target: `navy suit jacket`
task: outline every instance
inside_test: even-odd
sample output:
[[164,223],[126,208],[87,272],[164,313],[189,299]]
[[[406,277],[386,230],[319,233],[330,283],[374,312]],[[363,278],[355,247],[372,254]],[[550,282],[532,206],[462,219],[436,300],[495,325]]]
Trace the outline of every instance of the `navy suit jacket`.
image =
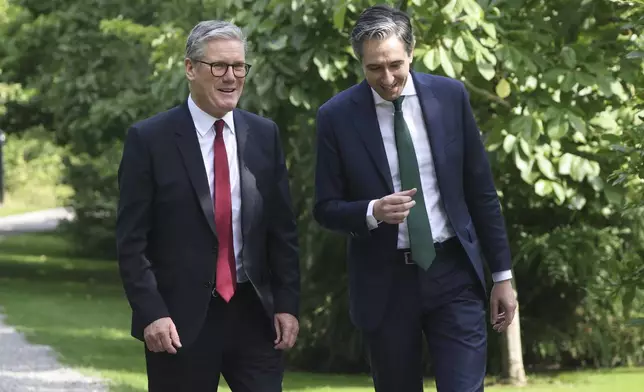
[[[126,294],[132,309],[131,334],[142,341],[145,327],[159,318],[172,317],[185,348],[196,339],[205,319],[216,280],[216,260],[219,248],[214,219],[213,203],[194,124],[186,101],[181,105],[137,123],[128,131],[118,172],[119,194],[116,233],[119,268]],[[242,260],[245,271],[263,306],[272,326],[273,313],[288,313],[298,316],[300,292],[299,258],[295,217],[292,209],[286,167],[277,126],[273,121],[236,108],[233,112],[240,170],[243,248]]]
[[[394,192],[392,181],[370,86],[364,81],[335,96],[319,108],[317,119],[317,154],[314,215],[319,224],[328,229],[349,235],[348,250],[348,265],[351,318],[358,327],[369,329],[378,325],[383,313],[391,280],[391,269],[396,259],[398,226],[384,223],[370,232],[366,223],[366,213],[369,202]],[[411,76],[419,98],[431,146],[438,184],[448,218],[467,254],[485,291],[484,261],[494,273],[511,269],[511,259],[505,226],[485,149],[470,106],[468,93],[461,82],[443,77],[412,72]]]

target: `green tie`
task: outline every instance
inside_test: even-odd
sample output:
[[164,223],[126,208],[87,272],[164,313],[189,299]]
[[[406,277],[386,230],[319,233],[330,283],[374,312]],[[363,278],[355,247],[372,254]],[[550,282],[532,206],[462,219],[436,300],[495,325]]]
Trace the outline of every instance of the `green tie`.
[[436,255],[433,243],[433,238],[425,204],[418,165],[415,151],[409,130],[403,116],[402,103],[404,96],[400,97],[392,101],[394,106],[394,129],[398,158],[401,183],[401,190],[417,189],[414,199],[417,204],[411,209],[407,219],[408,231],[410,243],[412,260],[425,270],[429,268]]

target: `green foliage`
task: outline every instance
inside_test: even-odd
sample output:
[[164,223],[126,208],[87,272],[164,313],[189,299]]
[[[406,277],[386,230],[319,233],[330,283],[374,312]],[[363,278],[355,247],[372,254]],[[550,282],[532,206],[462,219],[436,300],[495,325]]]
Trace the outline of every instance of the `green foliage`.
[[[626,2],[606,0],[410,0],[389,2],[407,9],[413,20],[417,40],[413,68],[461,79],[471,92],[471,102],[487,145],[508,225],[522,310],[525,351],[529,364],[542,363],[608,365],[641,361],[641,337],[625,325],[630,309],[641,305],[639,294],[626,290],[625,272],[642,263],[642,217],[638,214],[620,215],[620,206],[638,194],[610,181],[609,175],[619,169],[618,182],[641,185],[642,135],[636,86],[644,85],[640,53],[644,48],[639,26],[628,24],[641,18],[641,10]],[[34,91],[28,100],[6,99],[7,115],[0,117],[0,126],[15,133],[43,123],[71,153],[66,175],[75,192],[72,202],[80,218],[68,230],[85,253],[112,255],[116,191],[115,177],[123,135],[131,123],[183,101],[187,94],[182,55],[187,33],[198,20],[221,17],[240,24],[250,37],[249,62],[253,64],[240,106],[275,119],[283,133],[302,245],[304,302],[301,343],[291,355],[303,367],[319,370],[358,370],[364,367],[360,336],[348,322],[343,240],[319,229],[312,218],[315,111],[326,99],[362,79],[362,70],[350,47],[347,36],[360,11],[374,2],[363,0],[256,0],[112,1],[16,1],[8,18],[0,19],[0,32],[11,38],[0,43],[0,82]],[[608,299],[603,293],[613,290],[627,301]],[[621,143],[624,156],[612,147]],[[499,357],[490,349],[492,365]]]
[[41,129],[35,129],[20,135],[8,135],[3,146],[4,184],[5,199],[6,205],[13,207],[31,207],[49,208],[63,205],[66,200],[72,193],[72,189],[62,184],[65,169],[64,164],[64,149],[56,145],[51,141],[51,137]]

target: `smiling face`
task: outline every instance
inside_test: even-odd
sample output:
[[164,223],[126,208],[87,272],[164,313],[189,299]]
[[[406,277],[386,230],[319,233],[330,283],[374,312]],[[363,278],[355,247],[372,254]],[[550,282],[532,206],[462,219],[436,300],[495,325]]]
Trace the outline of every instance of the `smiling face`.
[[363,43],[362,54],[362,64],[366,79],[370,86],[385,100],[392,101],[400,96],[410,72],[410,66],[413,56],[413,52],[407,53],[404,42],[396,36],[392,36],[383,40],[377,39],[371,39],[367,40]]
[[[245,79],[234,75],[232,67],[228,67],[224,76],[214,77],[209,65],[186,59],[185,64],[187,77],[189,81],[192,97],[198,107],[216,118],[221,118],[236,107],[243,90]],[[245,54],[244,45],[241,41],[233,39],[215,39],[204,44],[203,58],[195,59],[208,63],[241,64],[245,62]]]

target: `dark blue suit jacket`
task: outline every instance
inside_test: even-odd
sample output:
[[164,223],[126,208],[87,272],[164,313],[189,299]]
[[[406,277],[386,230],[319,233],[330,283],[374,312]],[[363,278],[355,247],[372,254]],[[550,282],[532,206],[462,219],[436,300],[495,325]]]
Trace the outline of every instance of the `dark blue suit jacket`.
[[[371,232],[366,225],[366,212],[369,202],[394,192],[392,181],[370,87],[364,81],[335,96],[319,108],[317,119],[317,160],[314,217],[322,227],[350,235],[348,246],[348,269],[352,321],[359,327],[369,329],[376,326],[382,317],[391,280],[391,268],[396,259],[398,225],[382,224]],[[431,146],[439,188],[448,218],[467,254],[485,290],[485,281],[483,264],[486,259],[492,273],[511,269],[510,253],[505,226],[486,153],[470,106],[468,93],[461,82],[443,77],[412,72],[412,78],[420,101]]]

